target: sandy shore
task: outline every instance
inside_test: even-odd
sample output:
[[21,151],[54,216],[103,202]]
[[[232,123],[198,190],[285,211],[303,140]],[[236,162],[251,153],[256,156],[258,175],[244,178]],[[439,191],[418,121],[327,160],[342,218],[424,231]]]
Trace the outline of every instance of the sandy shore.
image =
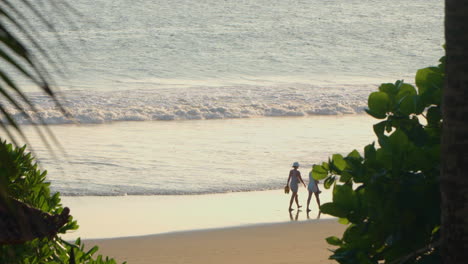
[[317,220],[313,221],[294,222],[277,224],[268,224],[209,230],[178,232],[165,234],[135,237],[91,240],[86,240],[85,245],[99,245],[101,254],[111,256],[120,262],[126,261],[130,264],[176,263],[192,263],[196,264],[221,263],[252,263],[259,264],[286,263],[290,264],[309,263],[336,263],[328,259],[332,247],[326,243],[325,238],[334,235],[341,236],[346,226],[340,224],[335,220]]
[[[72,215],[78,220],[80,227],[78,231],[67,234],[63,238],[71,240],[80,236],[88,247],[95,245],[100,247],[99,254],[112,257],[121,262],[126,261],[130,264],[177,263],[247,263],[264,264],[279,263],[334,263],[328,259],[330,247],[324,239],[329,236],[342,234],[345,227],[327,215],[322,215],[318,219],[318,206],[312,203],[310,213],[295,210],[290,213],[287,209],[290,195],[286,195],[280,190],[254,192],[184,196],[136,196],[114,197],[64,197],[63,203],[71,208]],[[320,197],[323,203],[331,200],[331,190],[324,190]],[[305,207],[306,193],[302,187],[300,193],[300,202]]]
[[[73,240],[79,237],[83,239],[113,238],[118,237],[139,236],[172,232],[231,227],[258,224],[267,224],[294,221],[314,221],[318,215],[318,206],[312,200],[311,212],[301,211],[294,211],[290,214],[287,210],[290,196],[284,194],[282,190],[266,191],[184,196],[131,196],[109,197],[62,197],[63,204],[71,208],[71,213],[78,222],[81,228],[62,237],[68,240]],[[324,190],[320,196],[322,203],[331,201],[331,190]],[[305,207],[307,197],[303,186],[299,191],[300,203]],[[320,219],[332,218],[327,215],[321,215]]]

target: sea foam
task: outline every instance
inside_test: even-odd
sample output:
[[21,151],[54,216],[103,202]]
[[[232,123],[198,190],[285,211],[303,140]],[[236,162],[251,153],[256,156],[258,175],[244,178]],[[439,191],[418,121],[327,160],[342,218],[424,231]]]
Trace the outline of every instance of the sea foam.
[[[34,120],[38,121],[40,116],[46,124],[67,124],[71,123],[94,124],[122,121],[143,121],[200,120],[259,117],[289,117],[313,115],[337,115],[362,113],[366,105],[367,94],[376,87],[372,85],[311,85],[300,84],[280,87],[249,86],[237,87],[200,87],[176,88],[106,91],[96,91],[72,90],[63,92],[63,104],[73,117],[72,119],[65,117],[49,98],[39,93],[29,93],[31,100],[39,110],[37,115],[31,113]],[[23,125],[30,122],[11,106],[7,109],[13,113],[16,120]]]

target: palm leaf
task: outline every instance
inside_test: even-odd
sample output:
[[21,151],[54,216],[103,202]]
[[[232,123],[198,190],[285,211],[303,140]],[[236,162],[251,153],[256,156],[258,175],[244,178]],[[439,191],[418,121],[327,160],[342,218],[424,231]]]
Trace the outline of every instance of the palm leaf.
[[[2,65],[0,69],[0,128],[13,143],[18,146],[17,136],[24,142],[29,143],[19,123],[15,118],[15,112],[19,113],[24,119],[31,123],[47,147],[52,151],[49,141],[51,139],[55,145],[61,147],[39,112],[34,103],[12,77],[19,73],[23,79],[28,80],[51,99],[64,116],[70,117],[70,115],[62,105],[58,96],[54,81],[48,69],[56,71],[61,68],[51,55],[47,48],[43,46],[45,42],[38,29],[41,25],[54,33],[59,43],[63,43],[54,26],[47,16],[48,12],[41,8],[41,4],[48,3],[59,8],[52,0],[33,2],[26,0],[1,0],[0,5],[0,65]],[[8,201],[6,186],[0,184],[0,205]],[[0,162],[7,166],[14,161],[1,159]],[[74,9],[68,12],[76,12]],[[60,59],[59,55],[54,57]]]
[[[40,124],[45,129],[47,134],[51,137],[55,144],[59,146],[58,142],[46,125],[42,117],[36,113],[39,111],[24,92],[16,84],[14,80],[10,77],[12,71],[18,72],[37,86],[43,92],[47,94],[64,116],[70,117],[70,115],[62,105],[56,94],[56,89],[53,88],[53,81],[47,69],[51,64],[53,69],[58,69],[57,64],[47,50],[40,43],[44,41],[39,41],[41,33],[37,31],[37,22],[32,24],[29,20],[34,19],[51,31],[55,33],[57,40],[61,41],[60,37],[58,36],[54,26],[49,20],[45,11],[41,10],[39,5],[28,0],[21,0],[17,1],[3,0],[0,4],[0,17],[4,18],[0,23],[0,45],[0,60],[9,67],[0,70],[0,78],[5,84],[0,92],[0,96],[10,103],[26,120],[36,127],[36,130],[46,144],[51,149],[46,137],[36,125]],[[1,113],[3,117],[0,122],[3,122],[2,130],[11,130],[20,135],[23,140],[26,141],[25,135],[21,132],[21,128],[8,109],[3,107]],[[61,8],[53,1],[41,2],[41,4],[48,3],[56,8]],[[26,44],[18,37],[11,32],[17,32],[26,40]],[[62,8],[71,12],[78,12],[66,4],[67,8]],[[6,90],[11,89],[15,94],[15,98]],[[36,118],[35,120],[28,112],[32,112]],[[9,131],[10,136],[13,133]]]

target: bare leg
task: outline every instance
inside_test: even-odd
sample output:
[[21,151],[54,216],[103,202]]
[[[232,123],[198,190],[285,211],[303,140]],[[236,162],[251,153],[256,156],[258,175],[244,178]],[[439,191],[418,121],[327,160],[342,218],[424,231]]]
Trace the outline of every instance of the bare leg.
[[291,198],[290,201],[289,210],[292,211],[293,209],[292,210],[292,205],[296,196],[297,196],[297,192],[292,192]]
[[295,201],[297,205],[298,209],[302,207],[303,206],[299,205],[298,198],[298,194],[296,193]]
[[309,208],[310,203],[312,195],[312,193],[313,192],[309,191],[307,202],[307,212],[310,212],[311,210]]
[[319,194],[317,191],[315,194],[314,192],[316,199],[317,203],[320,210],[320,201]]

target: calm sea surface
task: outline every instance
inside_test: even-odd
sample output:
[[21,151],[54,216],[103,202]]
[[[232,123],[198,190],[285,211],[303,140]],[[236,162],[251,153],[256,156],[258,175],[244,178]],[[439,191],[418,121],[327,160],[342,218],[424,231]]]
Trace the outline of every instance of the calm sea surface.
[[[49,18],[57,24],[57,32],[40,29],[42,43],[54,50],[53,56],[67,74],[65,78],[56,74],[56,80],[63,91],[64,103],[82,126],[71,125],[42,94],[30,89],[29,94],[41,110],[41,116],[51,125],[67,151],[68,157],[52,157],[31,132],[31,139],[43,167],[48,169],[53,188],[67,195],[182,194],[261,190],[282,187],[290,164],[296,160],[307,166],[326,159],[332,152],[344,153],[372,142],[372,120],[362,115],[369,93],[381,83],[404,79],[411,83],[418,68],[434,65],[443,53],[443,2],[434,0],[393,1],[375,0],[333,0],[329,1],[309,0],[252,0],[248,1],[230,0],[76,0],[71,3],[82,15],[70,23],[71,12],[52,12]],[[49,11],[47,3],[38,7]]]

